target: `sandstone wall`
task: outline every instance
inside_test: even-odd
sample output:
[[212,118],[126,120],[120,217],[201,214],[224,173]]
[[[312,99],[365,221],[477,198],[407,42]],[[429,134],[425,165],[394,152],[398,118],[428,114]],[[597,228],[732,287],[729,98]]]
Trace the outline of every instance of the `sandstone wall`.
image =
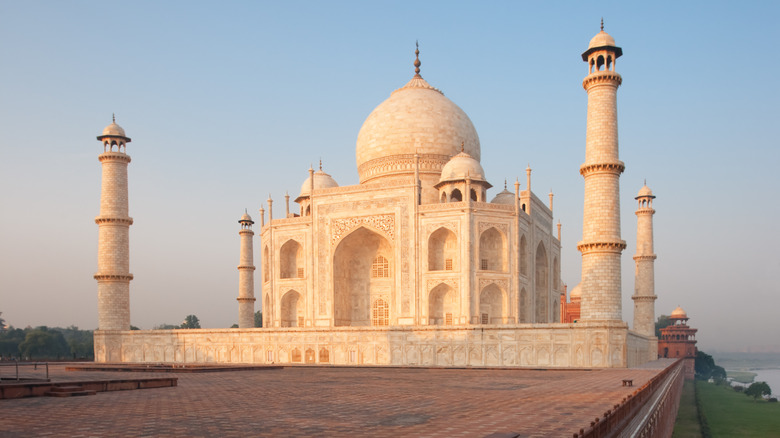
[[607,323],[486,325],[482,326],[426,326],[307,328],[165,330],[147,331],[95,331],[95,362],[236,363],[270,364],[275,363],[312,363],[346,365],[492,366],[547,367],[553,368],[574,367],[625,367],[649,357],[650,339],[629,332],[625,323]]

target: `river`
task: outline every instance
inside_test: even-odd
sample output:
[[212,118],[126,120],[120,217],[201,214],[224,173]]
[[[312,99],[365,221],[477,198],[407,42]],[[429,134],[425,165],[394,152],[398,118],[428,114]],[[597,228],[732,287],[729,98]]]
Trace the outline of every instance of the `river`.
[[[767,383],[772,391],[772,396],[777,397],[780,393],[780,369],[750,369],[749,372],[757,374],[754,379],[754,382],[758,382],[762,381]],[[734,382],[733,385],[742,385],[742,384]],[[743,385],[748,387],[749,385]]]

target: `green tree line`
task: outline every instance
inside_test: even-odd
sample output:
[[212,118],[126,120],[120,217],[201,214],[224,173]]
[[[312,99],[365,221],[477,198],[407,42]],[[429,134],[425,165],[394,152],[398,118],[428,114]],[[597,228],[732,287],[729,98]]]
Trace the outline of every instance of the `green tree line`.
[[93,330],[80,330],[75,325],[66,328],[41,326],[35,328],[29,327],[21,329],[11,326],[0,330],[0,357],[4,360],[32,360],[55,359],[85,359],[90,360],[94,359]]

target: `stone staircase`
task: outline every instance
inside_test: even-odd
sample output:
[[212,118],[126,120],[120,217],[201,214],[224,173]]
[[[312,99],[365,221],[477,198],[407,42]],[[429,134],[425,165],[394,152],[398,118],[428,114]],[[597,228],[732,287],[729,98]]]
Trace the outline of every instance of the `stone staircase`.
[[90,390],[86,390],[81,386],[53,386],[51,390],[44,393],[45,396],[54,397],[65,397],[78,396],[95,395],[97,391]]

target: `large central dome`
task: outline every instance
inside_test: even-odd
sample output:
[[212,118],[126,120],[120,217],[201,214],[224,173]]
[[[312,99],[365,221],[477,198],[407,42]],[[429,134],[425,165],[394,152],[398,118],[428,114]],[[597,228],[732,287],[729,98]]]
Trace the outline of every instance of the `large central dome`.
[[[463,150],[476,160],[480,160],[480,145],[477,133],[471,121],[464,111],[423,79],[418,73],[403,87],[396,90],[368,116],[358,135],[356,157],[360,182],[364,183],[391,176],[410,175],[414,173],[414,155],[419,154],[421,174],[439,174],[449,159]],[[431,181],[437,182],[438,176]]]

